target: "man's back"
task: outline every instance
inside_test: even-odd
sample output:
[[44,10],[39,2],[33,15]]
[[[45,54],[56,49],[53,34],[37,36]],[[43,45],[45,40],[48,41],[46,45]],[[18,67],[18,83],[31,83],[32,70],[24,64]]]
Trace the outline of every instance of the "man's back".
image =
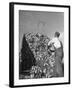
[[61,46],[59,39],[56,37],[51,40],[50,41],[48,44],[48,45],[53,44],[55,48],[60,48]]

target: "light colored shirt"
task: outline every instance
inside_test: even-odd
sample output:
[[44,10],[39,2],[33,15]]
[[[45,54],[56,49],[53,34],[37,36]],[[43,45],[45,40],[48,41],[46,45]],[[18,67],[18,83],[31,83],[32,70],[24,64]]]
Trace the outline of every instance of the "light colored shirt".
[[53,38],[53,39],[49,41],[48,46],[51,44],[53,44],[55,48],[60,48],[61,46],[59,39],[57,37]]

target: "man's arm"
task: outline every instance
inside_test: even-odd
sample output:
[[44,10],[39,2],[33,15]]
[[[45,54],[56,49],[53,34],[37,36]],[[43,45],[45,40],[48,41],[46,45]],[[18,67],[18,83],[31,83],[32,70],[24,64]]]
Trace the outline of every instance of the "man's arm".
[[52,39],[48,42],[48,46],[54,43],[54,39]]

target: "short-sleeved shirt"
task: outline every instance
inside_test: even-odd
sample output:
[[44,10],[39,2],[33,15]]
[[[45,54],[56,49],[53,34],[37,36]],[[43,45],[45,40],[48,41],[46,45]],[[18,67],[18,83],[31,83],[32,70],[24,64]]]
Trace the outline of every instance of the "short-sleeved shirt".
[[53,38],[53,39],[49,41],[48,45],[53,44],[55,47],[57,49],[61,47],[61,44],[58,38],[54,37],[56,38]]

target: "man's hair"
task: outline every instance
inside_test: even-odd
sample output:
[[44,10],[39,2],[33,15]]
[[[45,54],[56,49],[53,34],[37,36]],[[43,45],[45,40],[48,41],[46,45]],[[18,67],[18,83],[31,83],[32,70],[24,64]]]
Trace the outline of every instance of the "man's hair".
[[55,36],[59,37],[60,35],[60,33],[59,32],[55,32]]

